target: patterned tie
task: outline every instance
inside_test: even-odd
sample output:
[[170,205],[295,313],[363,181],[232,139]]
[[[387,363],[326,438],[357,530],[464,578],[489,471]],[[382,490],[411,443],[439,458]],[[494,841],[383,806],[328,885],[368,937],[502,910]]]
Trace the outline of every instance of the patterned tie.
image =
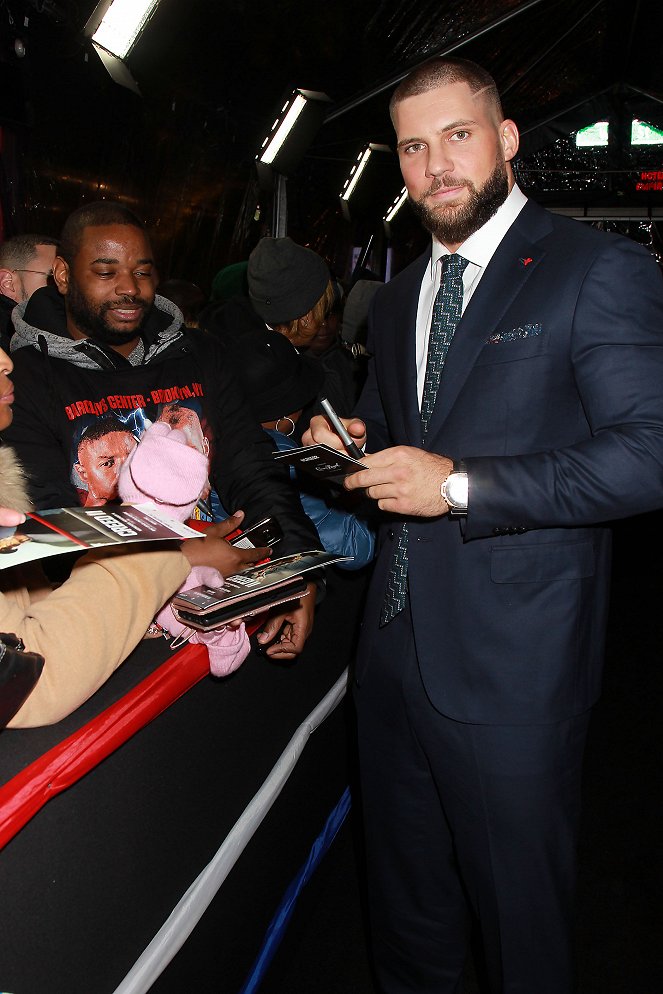
[[[434,304],[429,338],[426,371],[422,396],[421,413],[422,432],[425,437],[435,402],[441,374],[451,342],[462,313],[463,289],[463,272],[469,260],[455,254],[444,257],[441,280]],[[405,606],[407,589],[408,553],[408,531],[407,522],[403,522],[390,568],[380,619],[381,628],[393,619]]]

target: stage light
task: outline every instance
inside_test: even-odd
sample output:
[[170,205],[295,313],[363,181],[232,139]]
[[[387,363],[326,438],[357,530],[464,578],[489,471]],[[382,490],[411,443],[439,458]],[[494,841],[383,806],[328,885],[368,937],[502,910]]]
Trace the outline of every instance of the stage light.
[[85,31],[94,43],[121,60],[127,57],[137,42],[158,5],[159,0],[110,0],[101,0],[88,20]]
[[342,200],[348,202],[369,160],[372,153],[372,149],[370,145],[361,152],[360,152],[355,163],[352,167],[349,175],[345,181],[343,189],[340,195]]
[[369,142],[359,153],[345,181],[341,192],[339,195],[344,216],[348,219],[350,218],[349,206],[349,202],[357,187],[360,179],[364,173],[374,152],[384,152],[391,153],[391,149],[388,146]]
[[94,50],[114,82],[131,90],[140,95],[140,90],[130,71],[123,60],[129,55],[156,9],[160,0],[100,0],[84,27],[84,35],[90,39]]
[[386,224],[390,224],[408,198],[407,188],[404,187],[395,199],[388,211],[385,215],[383,219]]
[[287,103],[281,110],[286,113],[282,120],[280,118],[275,121],[272,129],[273,137],[266,137],[263,145],[264,150],[260,156],[260,161],[267,164],[272,164],[277,154],[293,128],[299,116],[306,106],[306,99],[298,92],[291,103]]
[[297,168],[324,119],[329,98],[326,94],[297,88],[286,100],[272,126],[270,132],[264,140],[256,160],[266,166],[270,166],[274,171],[282,175],[288,175]]

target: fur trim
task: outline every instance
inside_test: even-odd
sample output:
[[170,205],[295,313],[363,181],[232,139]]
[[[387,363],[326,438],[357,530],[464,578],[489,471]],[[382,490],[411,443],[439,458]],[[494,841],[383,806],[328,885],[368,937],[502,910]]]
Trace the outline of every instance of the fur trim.
[[5,445],[0,445],[0,506],[24,512],[31,510],[32,506],[28,498],[26,476],[13,450]]

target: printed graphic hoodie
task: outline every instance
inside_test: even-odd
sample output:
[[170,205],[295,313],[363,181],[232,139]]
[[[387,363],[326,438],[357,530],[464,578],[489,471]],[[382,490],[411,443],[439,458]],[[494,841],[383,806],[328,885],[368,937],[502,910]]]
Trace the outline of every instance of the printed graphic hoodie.
[[283,470],[271,458],[271,447],[216,342],[208,335],[185,328],[180,310],[168,300],[157,295],[138,344],[128,359],[92,339],[74,340],[67,332],[64,300],[55,288],[45,287],[35,292],[14,314],[15,333],[12,340],[13,379],[16,395],[13,425],[2,434],[16,451],[29,476],[31,496],[37,509],[82,504],[93,507],[117,498],[117,480],[120,468],[146,427],[160,419],[185,432],[191,444],[210,457],[210,480],[228,514],[243,508],[247,525],[269,514],[277,515],[285,534],[278,554],[322,546]]

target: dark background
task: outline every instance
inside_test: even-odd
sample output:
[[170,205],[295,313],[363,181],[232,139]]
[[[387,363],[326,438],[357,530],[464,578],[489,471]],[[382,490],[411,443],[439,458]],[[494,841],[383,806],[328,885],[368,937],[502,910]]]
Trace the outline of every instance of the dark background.
[[[663,192],[635,190],[639,170],[662,168],[660,146],[630,150],[627,133],[633,116],[663,128],[663,9],[655,0],[475,0],[471,5],[457,0],[334,0],[326,5],[294,0],[163,0],[127,62],[143,96],[114,84],[82,33],[96,0],[0,0],[0,202],[4,237],[25,230],[57,235],[67,214],[83,202],[107,197],[121,199],[145,218],[153,236],[162,276],[195,279],[206,289],[219,267],[245,257],[272,221],[269,195],[259,191],[253,158],[292,87],[320,90],[331,98],[329,115],[288,186],[289,234],[325,254],[339,277],[349,276],[352,245],[363,246],[374,236],[378,262],[385,255],[381,219],[401,187],[395,155],[379,155],[351,221],[341,215],[338,196],[355,156],[366,142],[392,143],[386,103],[394,82],[410,67],[435,53],[452,51],[488,66],[504,95],[506,114],[516,120],[524,134],[519,166],[520,183],[540,201],[581,215],[591,208],[608,216],[643,212],[645,221],[627,232],[657,248],[657,231],[646,215],[663,207]],[[395,269],[410,259],[420,244],[420,231],[406,207],[391,228]],[[614,135],[609,149],[577,151],[569,134],[607,115]],[[25,56],[17,58],[15,40],[24,42]]]

